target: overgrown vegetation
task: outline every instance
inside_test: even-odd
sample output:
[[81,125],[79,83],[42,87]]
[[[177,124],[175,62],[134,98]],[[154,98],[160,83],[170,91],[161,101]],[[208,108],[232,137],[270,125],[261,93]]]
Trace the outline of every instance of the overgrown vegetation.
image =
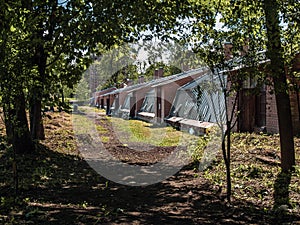
[[[275,198],[276,190],[286,190],[283,180],[290,177],[280,175],[280,158],[279,139],[278,135],[239,133],[233,133],[232,146],[232,169],[233,193],[231,206],[226,206],[223,201],[225,190],[225,169],[220,152],[211,166],[204,171],[197,171],[190,167],[184,169],[164,182],[145,187],[130,187],[119,185],[107,180],[94,172],[81,157],[76,147],[76,142],[72,128],[71,115],[64,113],[49,113],[44,122],[47,139],[31,154],[17,157],[19,187],[17,195],[15,195],[12,165],[13,159],[12,149],[5,142],[3,123],[0,127],[1,134],[0,143],[0,190],[1,195],[0,224],[99,224],[103,223],[116,224],[123,221],[126,225],[137,219],[137,224],[148,224],[148,221],[158,221],[166,215],[165,220],[170,225],[181,219],[182,224],[199,224],[204,220],[211,224],[222,223],[227,219],[231,223],[254,224],[270,224],[296,221],[300,221],[300,191],[299,186],[300,170],[299,166],[300,141],[299,137],[295,137],[296,157],[297,166],[291,175],[288,187],[289,195],[289,204],[273,209],[275,202],[285,202],[284,195]],[[107,141],[109,129],[98,128],[100,139]],[[192,157],[199,160],[202,153],[199,147]],[[138,127],[144,124],[142,129],[153,129],[142,122],[133,122]],[[103,117],[103,122],[109,123],[115,119]],[[165,129],[172,133],[170,128],[155,128],[157,132]],[[174,206],[180,214],[174,219]],[[223,217],[228,214],[228,218]],[[202,141],[199,146],[203,145]]]
[[[232,194],[235,199],[256,202],[262,206],[267,210],[271,210],[274,196],[274,186],[276,185],[276,181],[280,173],[280,158],[279,135],[275,134],[274,135],[249,133],[233,133],[232,148],[234,158],[232,162],[232,172],[231,174],[233,186],[233,190]],[[290,212],[300,213],[300,206],[299,202],[300,192],[299,188],[300,184],[299,178],[300,174],[299,166],[295,166],[295,170],[292,174],[290,184],[288,185],[289,191],[289,196]],[[204,177],[214,183],[218,187],[224,186],[225,166],[221,161],[223,160],[219,157],[214,166],[210,169],[204,172]],[[300,142],[299,138],[295,138],[297,153],[297,165],[299,165],[300,159],[299,155],[300,151]],[[286,202],[281,203],[286,205]]]

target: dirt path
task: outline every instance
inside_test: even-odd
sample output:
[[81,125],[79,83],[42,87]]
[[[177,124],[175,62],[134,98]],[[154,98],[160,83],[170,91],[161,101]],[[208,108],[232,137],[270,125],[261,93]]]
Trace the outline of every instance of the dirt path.
[[[71,128],[70,116],[63,114],[51,116],[49,123],[46,127],[49,140],[44,146],[40,146],[40,150],[32,155],[22,156],[19,160],[19,169],[20,185],[17,204],[9,201],[13,196],[12,181],[3,178],[3,172],[1,172],[1,203],[0,224],[76,224],[80,225],[101,224],[139,224],[143,225],[166,224],[190,225],[197,224],[298,224],[300,220],[299,215],[272,211],[258,202],[233,199],[231,204],[226,203],[223,197],[224,189],[213,184],[202,176],[201,172],[195,172],[192,165],[185,167],[169,178],[161,182],[146,186],[131,186],[119,184],[109,180],[95,172],[86,161],[82,159],[78,151],[71,150],[74,146],[74,135]],[[172,148],[157,147],[150,151],[133,151],[119,143],[117,139],[112,138],[110,143],[105,144],[112,154],[124,163],[134,164],[151,165],[172,152]],[[0,161],[6,171],[6,176],[11,177],[9,160],[11,156],[3,152]],[[106,117],[100,116],[96,121],[108,130],[111,130]],[[113,137],[113,133],[106,133],[102,136]],[[64,151],[58,151],[64,146]],[[259,182],[252,185],[260,185]]]

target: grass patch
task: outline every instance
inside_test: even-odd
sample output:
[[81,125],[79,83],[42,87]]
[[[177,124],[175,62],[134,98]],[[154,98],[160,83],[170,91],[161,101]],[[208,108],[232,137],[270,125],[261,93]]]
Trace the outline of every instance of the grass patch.
[[129,132],[131,133],[131,137],[136,140],[138,141],[142,141],[143,142],[144,140],[151,139],[151,137],[152,135],[150,130],[146,123],[145,123],[141,121],[134,120],[130,120],[128,126],[129,124]]
[[[204,144],[206,142],[206,138],[202,137],[197,137],[193,135],[179,131],[171,127],[156,127],[149,123],[143,121],[135,120],[125,120],[121,118],[111,117],[105,116],[107,117],[102,117],[104,123],[111,124],[114,133],[117,137],[125,146],[130,143],[141,143],[150,145],[155,146],[165,147],[182,146],[188,146],[189,152],[194,160],[198,160],[203,152]],[[109,141],[108,137],[105,136],[110,133],[109,129],[104,125],[93,122],[90,118],[86,117],[86,115],[77,114],[73,114],[73,123],[77,135],[86,134],[91,132],[91,130],[96,129],[101,139],[104,143],[108,143]],[[80,107],[80,111],[83,108],[85,113],[91,112],[104,113],[100,109],[85,107]]]
[[116,134],[120,140],[124,143],[133,142],[143,143],[156,146],[169,147],[171,146],[186,145],[195,140],[199,139],[194,136],[178,131],[171,127],[155,127],[151,124],[147,123],[143,121],[135,120],[124,120],[120,118],[116,118],[112,117],[110,121]]
[[108,143],[110,139],[110,137],[106,136],[101,136],[101,142],[104,143]]
[[75,132],[76,135],[91,133],[89,132],[93,129],[95,129],[95,125],[92,123],[90,119],[83,115],[77,114],[73,114],[72,117],[73,128]]
[[[231,160],[231,165],[232,193],[233,197],[239,200],[244,201],[254,202],[270,210],[274,200],[274,186],[275,186],[281,171],[280,165],[275,165],[266,161],[259,160],[259,157],[263,157],[271,160],[280,161],[280,147],[279,136],[276,134],[272,135],[248,133],[232,133]],[[225,193],[226,187],[226,180],[225,167],[221,152],[219,152],[216,162],[201,174],[214,185],[222,188]],[[289,187],[290,205],[292,207],[291,211],[297,213],[300,207],[299,201],[300,195],[300,184],[299,179],[300,175],[299,162],[299,157],[296,157],[296,162],[295,171],[292,175]],[[299,146],[300,141],[297,137],[295,140],[295,145],[296,155],[299,155],[300,151]]]
[[99,125],[96,125],[96,128],[99,134],[107,134],[109,132],[108,129],[105,128]]

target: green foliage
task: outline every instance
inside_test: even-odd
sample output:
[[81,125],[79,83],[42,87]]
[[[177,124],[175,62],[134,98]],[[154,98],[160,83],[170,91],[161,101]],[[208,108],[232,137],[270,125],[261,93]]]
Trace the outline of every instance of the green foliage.
[[195,163],[199,163],[203,157],[204,156],[204,152],[207,146],[209,139],[209,137],[207,136],[201,136],[197,138],[197,142],[196,140],[188,149],[188,152],[191,157],[192,161]]
[[[173,10],[174,3],[170,3],[165,6],[160,2],[154,1],[149,4],[144,4],[144,1],[133,2],[121,1],[116,2],[108,1],[85,1],[71,0],[63,2],[57,1],[50,2],[36,1],[16,1],[1,2],[0,25],[0,69],[0,95],[2,95],[2,105],[6,104],[14,109],[14,101],[11,97],[11,92],[20,95],[25,91],[27,99],[26,105],[30,108],[31,112],[40,111],[39,106],[42,100],[45,105],[60,105],[64,87],[73,88],[75,84],[79,82],[82,74],[94,59],[91,55],[95,54],[100,55],[113,46],[136,39],[139,35],[139,31],[150,28],[157,31],[162,29],[158,24],[169,27],[175,22],[176,14]],[[129,77],[133,79],[137,77],[136,68],[126,68],[125,71],[118,72],[109,84],[118,86],[120,81]],[[40,126],[38,112],[36,112],[34,117],[31,113],[31,125],[36,128]],[[154,13],[156,7],[164,7],[160,14]],[[142,18],[146,15],[154,15],[149,18]],[[89,87],[94,91],[96,87]]]
[[91,93],[90,94],[89,86],[85,79],[81,79],[76,88],[75,96],[77,100],[82,101],[86,101],[88,100]]

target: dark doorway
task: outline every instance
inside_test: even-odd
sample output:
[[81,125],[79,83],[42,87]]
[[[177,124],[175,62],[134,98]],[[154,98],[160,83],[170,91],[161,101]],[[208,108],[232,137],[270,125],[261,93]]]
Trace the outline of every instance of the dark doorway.
[[100,101],[100,108],[103,109],[104,109],[104,101],[103,97]]
[[254,129],[255,125],[256,97],[253,93],[253,89],[244,89],[240,91],[239,98],[239,110],[240,110],[238,127],[240,132],[252,132]]
[[130,118],[135,118],[136,116],[136,98],[137,97],[133,96],[131,97],[130,98],[130,115],[129,113]]
[[106,115],[109,115],[110,113],[110,98],[107,98],[106,101]]
[[266,126],[266,92],[265,87],[262,87],[259,94],[256,97],[256,106],[255,119],[255,123],[256,127],[260,127],[261,128]]
[[244,89],[240,91],[239,96],[239,111],[240,111],[238,123],[238,127],[240,132],[250,132],[254,131],[255,128],[262,128],[266,126],[266,90],[264,86],[263,86],[259,92],[258,92],[253,89]]

